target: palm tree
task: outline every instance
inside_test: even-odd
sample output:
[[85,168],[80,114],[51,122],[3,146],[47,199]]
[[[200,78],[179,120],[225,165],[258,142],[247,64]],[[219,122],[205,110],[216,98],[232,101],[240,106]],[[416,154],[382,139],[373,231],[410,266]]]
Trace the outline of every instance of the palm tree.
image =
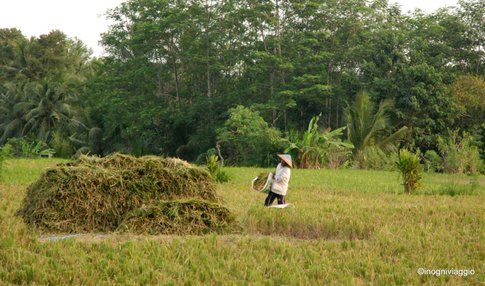
[[14,57],[7,61],[4,61],[2,65],[0,62],[0,71],[4,74],[4,79],[9,80],[15,80],[19,81],[21,80],[32,79],[31,68],[33,59],[32,58],[31,43],[27,40],[23,39],[16,43],[17,49]]
[[25,122],[24,117],[25,112],[34,105],[27,100],[25,94],[29,88],[25,85],[21,87],[13,84],[4,84],[4,92],[0,93],[0,144],[3,144],[8,138],[21,136],[23,127]]
[[73,114],[71,106],[68,102],[70,98],[64,87],[55,85],[53,84],[45,83],[41,85],[35,85],[33,88],[34,103],[24,116],[25,122],[22,133],[24,134],[34,133],[40,139],[48,141],[51,132],[65,124],[71,123],[72,115]]
[[371,100],[369,95],[365,92],[358,93],[354,102],[351,106],[347,106],[345,113],[345,117],[347,124],[347,130],[348,138],[354,146],[353,154],[356,155],[363,151],[367,146],[375,146],[381,148],[387,148],[402,139],[407,132],[408,128],[405,126],[396,131],[390,135],[386,135],[385,132],[390,126],[389,117],[388,119],[387,113],[393,105],[392,100],[387,99],[381,102],[377,108]]

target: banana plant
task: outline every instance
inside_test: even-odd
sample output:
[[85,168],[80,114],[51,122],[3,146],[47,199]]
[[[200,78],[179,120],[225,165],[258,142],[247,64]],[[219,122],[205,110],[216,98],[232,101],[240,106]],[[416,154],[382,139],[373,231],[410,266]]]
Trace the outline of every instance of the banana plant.
[[346,127],[342,127],[331,131],[329,130],[325,130],[321,131],[318,124],[321,114],[313,117],[309,122],[307,130],[302,135],[298,132],[290,133],[289,139],[287,139],[288,146],[284,151],[293,155],[299,168],[320,168],[331,149],[333,147],[337,149],[352,149],[353,147],[352,143],[345,142],[340,139]]

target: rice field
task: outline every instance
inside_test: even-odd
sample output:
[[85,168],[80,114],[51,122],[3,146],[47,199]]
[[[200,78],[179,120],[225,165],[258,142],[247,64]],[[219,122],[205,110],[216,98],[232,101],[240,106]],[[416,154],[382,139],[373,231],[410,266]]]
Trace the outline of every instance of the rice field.
[[[235,214],[240,230],[235,234],[195,236],[114,234],[90,234],[52,242],[48,236],[32,229],[14,214],[18,210],[25,195],[27,186],[38,178],[45,168],[62,161],[58,159],[17,159],[7,161],[0,185],[0,284],[65,285],[154,285],[206,284],[219,285],[405,285],[428,284],[476,285],[485,283],[485,176],[471,177],[460,175],[425,174],[419,194],[403,195],[398,174],[393,172],[354,170],[293,170],[287,201],[294,204],[294,208],[278,209],[266,209],[262,206],[265,196],[250,190],[251,179],[260,173],[269,170],[254,168],[227,168],[232,181],[217,186],[217,192],[224,200],[224,205]],[[418,275],[419,268],[435,273],[435,269],[466,270],[459,275]]]

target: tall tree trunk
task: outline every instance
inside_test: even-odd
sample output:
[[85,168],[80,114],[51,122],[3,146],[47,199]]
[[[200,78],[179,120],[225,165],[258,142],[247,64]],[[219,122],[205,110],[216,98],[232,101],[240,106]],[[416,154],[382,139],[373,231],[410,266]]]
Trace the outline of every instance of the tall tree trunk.
[[[333,63],[331,62],[329,62],[327,69],[327,85],[332,86],[333,84]],[[332,108],[328,105],[330,105],[328,95],[325,102],[327,113],[325,118],[327,121],[327,127],[330,127],[330,108]]]
[[211,44],[209,26],[210,26],[211,18],[210,4],[209,1],[211,0],[207,0],[205,1],[206,7],[207,18],[206,37],[207,42],[206,53],[206,59],[207,63],[206,72],[207,95],[208,99],[212,97],[211,90],[211,84],[210,59],[210,46]]
[[271,68],[270,77],[270,95],[273,100],[275,99],[275,73],[274,68]]
[[168,102],[167,95],[166,97],[165,90],[165,85],[162,78],[162,64],[160,58],[159,58],[157,62],[157,79],[156,96],[162,98],[162,99],[164,102]]
[[340,105],[339,107],[340,99],[338,98],[336,98],[336,108],[335,112],[336,116],[335,124],[335,128],[339,128],[340,125],[339,120],[339,115],[340,109],[339,111]]
[[[282,60],[281,35],[281,24],[280,11],[279,2],[280,1],[276,0],[276,32],[277,44],[276,46],[277,50],[277,54],[280,60]],[[286,132],[287,128],[287,110],[286,105],[283,109],[284,125],[284,129]],[[285,77],[286,77],[284,69],[280,69],[280,79],[283,86],[286,84]]]
[[[276,24],[276,37],[277,41],[276,46],[278,58],[279,56],[280,60],[282,56],[281,41],[281,36],[280,17],[279,6],[279,2],[280,1],[276,0],[275,4],[276,12],[275,10]],[[281,81],[284,85],[285,83],[285,73],[283,69],[280,70]]]
[[173,36],[172,35],[171,41],[171,45],[170,49],[172,54],[172,67],[174,75],[175,82],[176,98],[177,106],[179,109],[180,105],[179,86],[179,81],[178,70],[176,60],[175,49],[175,45]]
[[207,83],[207,97],[210,98],[212,97],[211,90],[211,80],[210,67],[208,62],[207,67],[206,73]]
[[176,96],[177,106],[180,107],[180,103],[179,88],[178,70],[177,68],[176,59],[174,58],[172,62],[173,62],[173,69],[175,80],[175,84]]
[[[275,0],[275,11],[274,15],[276,23],[275,24],[275,30],[276,42],[273,51],[274,55],[277,55],[280,60],[281,58],[281,42],[280,21],[279,0]],[[284,84],[284,75],[282,70],[277,71],[280,69],[276,66],[273,66],[271,74],[271,96],[276,103],[276,96],[275,98],[277,81],[276,77],[278,73],[280,77],[280,81]],[[279,118],[277,110],[273,110],[273,116],[272,120],[274,126]],[[278,106],[278,104],[275,105]],[[285,110],[282,111],[285,112]]]

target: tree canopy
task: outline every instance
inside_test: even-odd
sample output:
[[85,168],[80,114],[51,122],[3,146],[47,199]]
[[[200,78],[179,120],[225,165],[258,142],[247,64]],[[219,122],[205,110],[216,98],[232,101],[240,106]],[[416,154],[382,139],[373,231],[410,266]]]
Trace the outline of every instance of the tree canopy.
[[[0,134],[2,143],[10,137],[31,136],[50,142],[67,142],[77,149],[100,154],[120,151],[135,154],[164,154],[194,160],[224,138],[229,138],[235,123],[242,130],[256,128],[262,134],[269,131],[284,137],[292,131],[303,131],[314,116],[321,114],[320,127],[332,130],[347,126],[348,137],[357,149],[383,141],[406,129],[409,134],[403,143],[424,150],[437,150],[437,138],[452,129],[467,131],[483,142],[483,120],[474,119],[471,113],[481,112],[484,69],[483,2],[476,0],[460,1],[458,7],[442,9],[429,15],[418,10],[408,15],[384,0],[367,1],[309,0],[299,1],[277,0],[265,1],[243,0],[230,1],[198,0],[128,0],[106,13],[112,24],[101,40],[108,54],[100,59],[93,58],[81,42],[57,31],[28,39],[18,29],[0,29]],[[356,110],[363,93],[368,95],[361,110]],[[239,153],[233,153],[235,163],[244,161]],[[259,158],[243,164],[264,164]],[[362,115],[362,126],[355,125]],[[57,140],[50,136],[56,131]]]

